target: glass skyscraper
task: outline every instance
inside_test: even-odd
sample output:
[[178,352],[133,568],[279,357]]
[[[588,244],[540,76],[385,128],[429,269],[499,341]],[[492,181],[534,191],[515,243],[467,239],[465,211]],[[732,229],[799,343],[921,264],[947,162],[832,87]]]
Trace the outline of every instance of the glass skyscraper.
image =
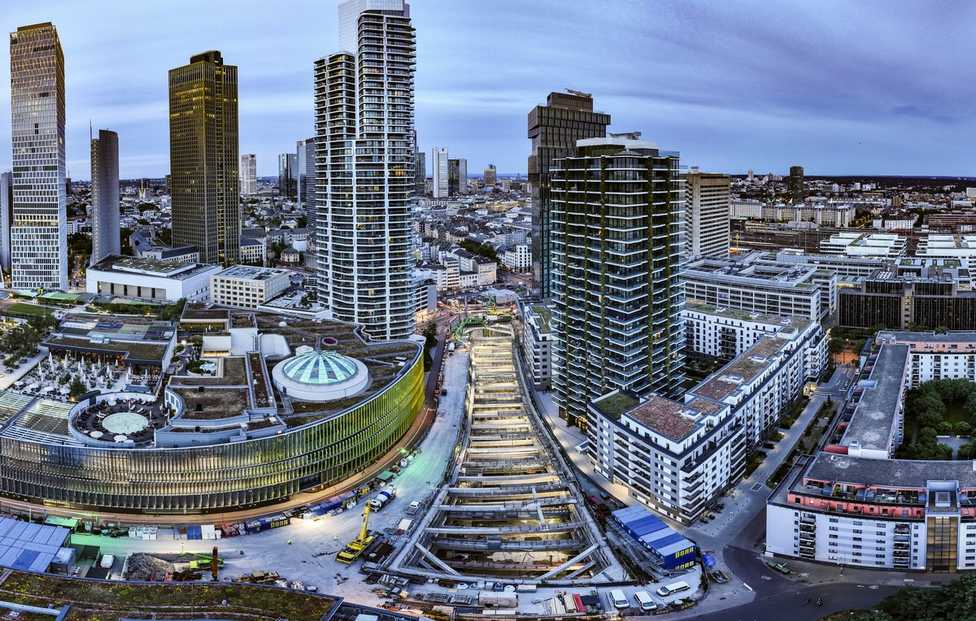
[[414,332],[410,200],[414,191],[414,102],[415,34],[409,15],[409,5],[402,0],[350,0],[339,5],[340,51],[315,62],[315,97],[317,204],[316,230],[319,300],[337,319],[362,324],[367,335],[375,339],[405,338]]
[[119,255],[121,250],[120,245],[120,217],[118,137],[115,132],[103,129],[98,132],[98,137],[91,140],[92,221],[92,247],[91,264],[95,264],[110,255]]
[[567,93],[553,92],[548,95],[546,105],[533,108],[528,115],[528,136],[532,142],[532,150],[528,160],[528,176],[532,197],[532,237],[533,279],[542,297],[547,298],[551,296],[550,275],[551,253],[550,240],[551,232],[550,169],[556,158],[574,154],[577,140],[604,136],[611,120],[608,114],[593,111],[593,100],[589,94],[572,91]]
[[198,249],[201,263],[237,264],[239,257],[241,220],[239,205],[238,83],[236,66],[225,65],[219,51],[209,51],[191,57],[190,64],[169,70],[170,154],[170,185],[172,201],[172,240],[174,246],[192,245]]
[[11,228],[11,262],[12,286],[16,288],[68,289],[65,139],[65,91],[64,58],[56,28],[50,22],[20,27],[10,35],[13,187],[13,220]]

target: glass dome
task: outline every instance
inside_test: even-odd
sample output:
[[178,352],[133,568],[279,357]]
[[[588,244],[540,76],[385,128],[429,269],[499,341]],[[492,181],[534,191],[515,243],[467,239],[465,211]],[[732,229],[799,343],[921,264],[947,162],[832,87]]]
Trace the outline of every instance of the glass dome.
[[355,377],[359,371],[356,363],[352,359],[332,351],[311,351],[296,356],[282,363],[282,375],[291,380],[302,384],[323,386],[345,382]]

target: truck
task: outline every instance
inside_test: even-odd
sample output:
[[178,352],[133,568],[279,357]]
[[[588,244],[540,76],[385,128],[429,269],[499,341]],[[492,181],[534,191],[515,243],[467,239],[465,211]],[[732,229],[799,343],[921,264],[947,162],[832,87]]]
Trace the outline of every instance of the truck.
[[396,494],[395,487],[389,486],[379,492],[374,498],[369,501],[369,504],[374,511],[379,511],[395,498]]

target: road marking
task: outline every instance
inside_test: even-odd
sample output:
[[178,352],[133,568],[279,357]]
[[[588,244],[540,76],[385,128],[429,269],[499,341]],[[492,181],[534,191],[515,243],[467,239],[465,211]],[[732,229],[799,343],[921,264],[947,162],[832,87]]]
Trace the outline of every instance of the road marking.
[[754,589],[747,583],[743,582],[744,587],[751,592],[754,592]]

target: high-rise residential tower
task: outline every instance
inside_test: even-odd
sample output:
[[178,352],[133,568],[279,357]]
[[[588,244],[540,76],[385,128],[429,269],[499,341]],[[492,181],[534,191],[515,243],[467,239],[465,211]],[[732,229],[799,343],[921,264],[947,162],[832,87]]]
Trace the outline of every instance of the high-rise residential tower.
[[687,174],[685,181],[685,230],[686,256],[691,257],[723,257],[728,255],[730,242],[730,176],[723,174],[702,172],[692,168]]
[[410,20],[409,5],[402,0],[348,0],[338,6],[340,51],[315,62],[316,171],[318,199],[317,229],[319,302],[329,308],[336,319],[362,324],[367,335],[376,339],[405,338],[414,332],[411,237],[412,227],[410,202],[415,186],[414,156],[415,150],[414,118],[415,32]]
[[308,222],[307,226],[314,230],[315,210],[315,137],[297,141],[295,164],[296,198],[299,211],[305,211]]
[[423,197],[425,193],[426,179],[426,159],[424,151],[417,150],[415,153],[415,194],[419,197]]
[[50,22],[20,27],[10,35],[12,139],[13,219],[10,230],[12,286],[16,288],[33,288],[68,289],[65,138],[65,91],[64,58],[56,28]]
[[551,259],[550,236],[551,227],[549,195],[550,191],[550,169],[556,158],[574,154],[577,140],[604,136],[611,120],[608,114],[593,111],[593,100],[591,95],[575,91],[563,92],[553,92],[548,95],[546,105],[533,108],[528,115],[528,137],[532,143],[532,149],[528,161],[528,180],[531,188],[532,202],[532,239],[533,277],[540,294],[545,298],[550,297],[550,271]]
[[655,392],[663,396],[677,395],[683,383],[684,337],[680,316],[684,296],[679,281],[683,200],[677,153],[665,153],[636,133],[580,140],[575,154],[549,163],[552,226],[553,380],[555,399],[562,417],[585,428],[588,402],[615,389],[626,389],[641,395]]
[[241,158],[240,168],[241,184],[240,192],[242,196],[250,196],[257,193],[256,154],[243,154]]
[[449,197],[449,163],[448,150],[445,148],[434,148],[432,151],[432,196],[436,199]]
[[219,51],[208,51],[191,57],[190,64],[169,70],[170,150],[170,188],[172,200],[172,239],[174,246],[192,245],[198,249],[201,263],[235,264],[239,261],[241,220],[239,206],[238,75],[237,66],[225,65]]
[[788,187],[791,201],[795,203],[799,203],[803,202],[805,197],[804,182],[804,168],[798,165],[794,165],[789,168]]
[[95,264],[108,256],[121,254],[120,240],[119,158],[118,139],[116,132],[100,129],[97,138],[91,138],[91,184],[92,244],[91,264]]
[[492,186],[496,185],[497,181],[497,173],[496,168],[494,164],[489,164],[489,166],[484,169],[483,181],[485,186]]
[[8,172],[0,173],[0,268],[5,274],[9,274],[11,263],[11,244],[10,235],[13,218],[12,205],[13,207],[13,184],[12,173]]

